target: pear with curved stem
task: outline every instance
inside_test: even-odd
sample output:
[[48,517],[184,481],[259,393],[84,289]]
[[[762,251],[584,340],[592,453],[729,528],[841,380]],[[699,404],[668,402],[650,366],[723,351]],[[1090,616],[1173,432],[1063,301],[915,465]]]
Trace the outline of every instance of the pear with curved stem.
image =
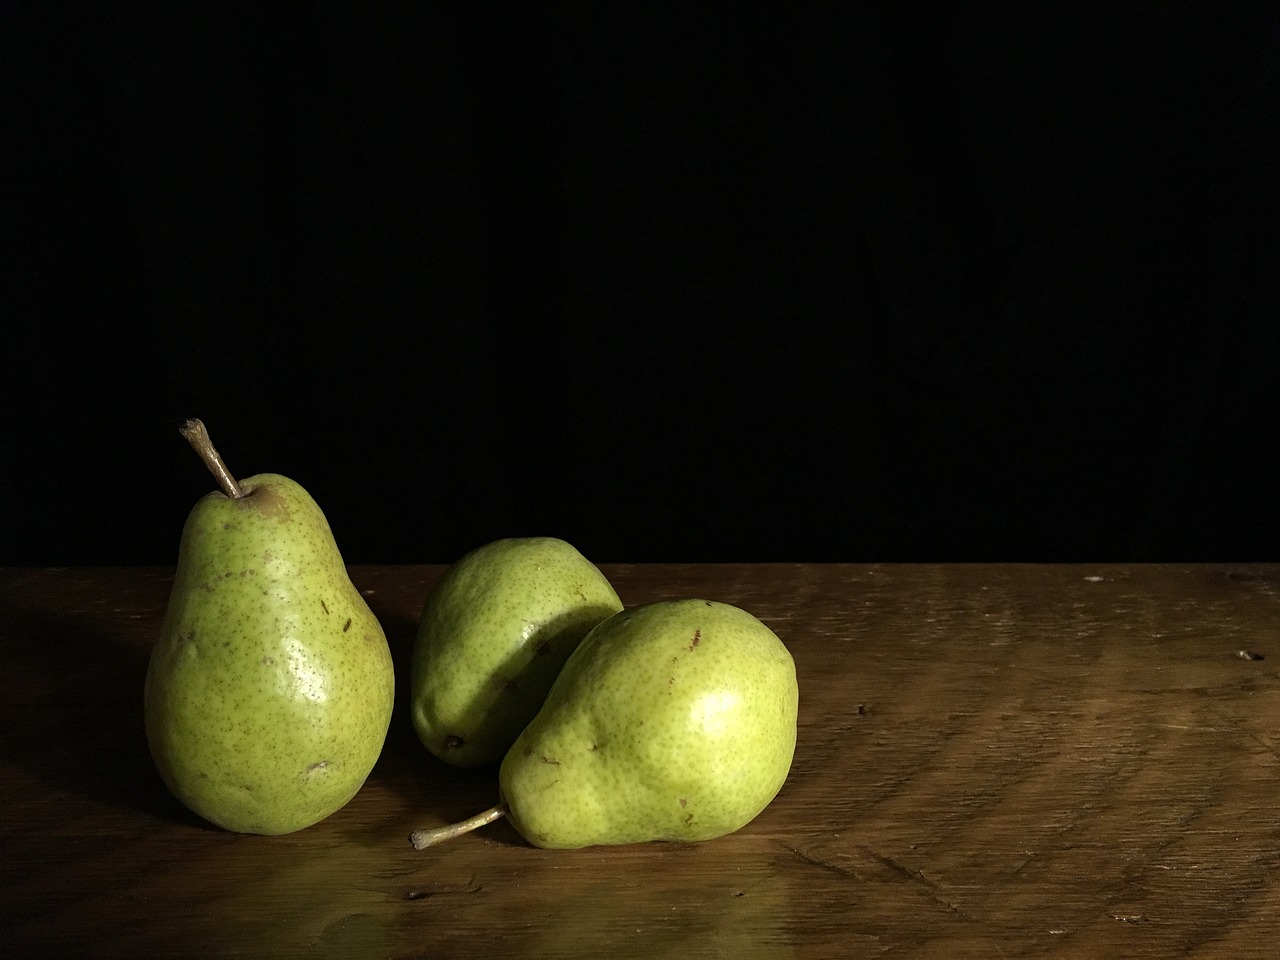
[[737,606],[700,599],[656,601],[622,611],[597,626],[568,659],[542,707],[505,756],[499,771],[500,804],[461,823],[413,833],[411,841],[419,850],[506,817],[529,843],[549,849],[655,841],[704,841],[735,832],[759,815],[776,797],[789,772],[796,744],[798,689],[793,658],[770,627]]

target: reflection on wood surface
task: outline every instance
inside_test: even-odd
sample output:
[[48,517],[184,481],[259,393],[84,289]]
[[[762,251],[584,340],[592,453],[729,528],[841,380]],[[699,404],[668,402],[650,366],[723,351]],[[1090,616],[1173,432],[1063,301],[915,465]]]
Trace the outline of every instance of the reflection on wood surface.
[[[1271,957],[1280,920],[1280,757],[1280,568],[1265,566],[601,565],[628,605],[671,595],[735,602],[767,622],[793,650],[801,688],[799,744],[791,776],[773,805],[738,834],[708,843],[544,851],[528,847],[505,822],[419,853],[408,845],[409,831],[462,819],[495,801],[495,773],[449,769],[419,746],[403,707],[403,681],[390,739],[369,782],[347,808],[315,827],[280,838],[235,836],[202,824],[168,796],[150,764],[141,727],[141,681],[168,587],[166,569],[12,570],[0,572],[5,666],[0,928],[7,945],[52,956],[537,957]],[[352,573],[388,632],[402,681],[418,612],[441,567],[354,567]]]

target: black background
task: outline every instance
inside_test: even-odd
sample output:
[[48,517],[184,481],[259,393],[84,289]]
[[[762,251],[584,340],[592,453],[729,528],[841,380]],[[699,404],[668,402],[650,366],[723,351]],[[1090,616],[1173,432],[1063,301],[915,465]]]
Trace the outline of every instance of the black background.
[[201,416],[235,473],[285,472],[323,505],[348,562],[446,562],[489,538],[540,533],[564,536],[595,560],[1272,560],[1280,558],[1273,442],[1277,421],[1280,18],[1275,3],[1040,5],[537,5],[270,3],[6,3],[1,15],[6,229],[2,564],[172,564],[184,514],[213,483],[176,432],[182,418]]

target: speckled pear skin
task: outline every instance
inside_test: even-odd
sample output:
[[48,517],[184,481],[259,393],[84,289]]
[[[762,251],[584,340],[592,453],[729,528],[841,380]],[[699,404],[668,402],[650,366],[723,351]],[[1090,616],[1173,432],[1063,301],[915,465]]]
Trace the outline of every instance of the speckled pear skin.
[[789,773],[796,742],[798,690],[793,659],[779,638],[756,617],[732,605],[699,599],[662,600],[625,610],[599,625],[569,658],[541,710],[516,741],[499,768],[500,791],[513,826],[534,846],[565,848],[653,841],[704,841],[736,831],[756,817],[774,799]]
[[212,492],[195,505],[184,526],[174,578],[160,636],[152,654],[145,684],[145,727],[152,755],[165,784],[186,806],[209,821],[231,831],[271,835],[289,833],[314,824],[343,807],[362,786],[380,754],[390,723],[394,689],[392,661],[383,629],[349,578],[325,516],[304,488],[284,477],[265,473],[242,481],[243,499]]
[[497,765],[525,726],[537,712],[567,658],[592,628],[624,607],[605,575],[570,544],[553,536],[501,539],[476,548],[453,564],[436,585],[424,604],[411,662],[411,715],[419,738],[434,755],[460,768]]

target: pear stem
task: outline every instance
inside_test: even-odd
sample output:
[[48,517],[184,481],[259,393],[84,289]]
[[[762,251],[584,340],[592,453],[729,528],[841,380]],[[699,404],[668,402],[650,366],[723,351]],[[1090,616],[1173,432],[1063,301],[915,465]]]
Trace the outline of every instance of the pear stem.
[[492,822],[507,814],[506,804],[500,803],[480,813],[460,822],[433,829],[414,831],[409,838],[412,845],[417,851],[444,841],[455,838]]
[[204,423],[198,419],[188,419],[180,427],[181,434],[193,448],[217,480],[223,492],[229,499],[240,499],[245,495],[242,489],[223,461],[211,441]]

